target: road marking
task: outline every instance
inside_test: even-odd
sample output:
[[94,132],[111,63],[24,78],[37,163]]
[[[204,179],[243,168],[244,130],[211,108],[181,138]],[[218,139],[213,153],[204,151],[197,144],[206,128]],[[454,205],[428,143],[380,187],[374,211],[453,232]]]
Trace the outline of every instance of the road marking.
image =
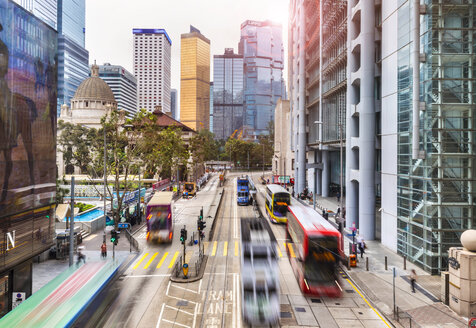
[[180,326],[186,328],[191,328],[191,327],[186,325],[171,321],[166,319],[161,319],[164,321],[168,323],[172,323],[171,324]]
[[125,278],[137,278],[154,277],[169,277],[172,275],[168,274],[152,274],[150,275],[139,275],[125,276]]
[[361,293],[351,281],[350,279],[346,278],[345,279],[354,289],[361,297],[366,303],[377,315],[386,325],[387,327],[391,328],[391,327],[387,322],[380,314],[368,301]]
[[178,258],[179,253],[178,251],[176,252],[175,253],[168,267],[168,268],[172,268],[174,266],[177,256]]
[[[196,323],[196,319],[198,312],[198,304],[199,306],[198,302],[195,306],[193,318],[192,328],[195,328]],[[200,281],[201,283],[201,280]]]
[[213,245],[213,247],[212,251],[211,256],[215,256],[216,255],[217,245],[217,241],[215,241]]
[[144,267],[144,269],[147,269],[152,262],[158,254],[158,252],[156,252],[150,259]]
[[172,287],[180,289],[193,293],[198,294],[198,292],[190,289],[179,286],[174,284],[175,285],[171,285]]
[[166,306],[166,307],[176,311],[182,312],[191,316],[193,316],[193,314],[187,311],[174,307],[167,305]]
[[278,245],[276,245],[276,247],[279,257],[282,257],[282,253]]
[[143,256],[136,264],[133,268],[134,270],[137,269],[137,268],[141,263],[149,254],[150,253],[145,253]]
[[167,251],[163,256],[159,263],[158,264],[156,268],[160,268],[165,260],[169,253]]
[[156,327],[157,328],[161,325],[160,324],[162,317],[165,306],[165,303],[163,303],[162,306],[159,316]]
[[223,256],[227,256],[227,249],[228,243],[226,240],[224,243]]
[[[295,258],[296,257],[291,243],[287,243],[287,244],[291,257]],[[286,243],[284,243],[284,244],[286,248]]]
[[235,256],[238,256],[239,254],[239,246],[238,241],[235,241]]

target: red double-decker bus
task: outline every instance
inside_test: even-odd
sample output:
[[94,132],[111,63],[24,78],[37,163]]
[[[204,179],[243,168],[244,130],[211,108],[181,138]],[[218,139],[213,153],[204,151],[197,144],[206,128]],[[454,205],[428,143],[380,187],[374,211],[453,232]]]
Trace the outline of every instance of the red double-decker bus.
[[339,273],[338,266],[340,259],[343,254],[343,245],[341,245],[341,235],[338,230],[313,209],[302,205],[298,204],[288,207],[287,220],[288,257],[302,292],[306,294],[334,297],[340,297],[342,293],[339,281]]

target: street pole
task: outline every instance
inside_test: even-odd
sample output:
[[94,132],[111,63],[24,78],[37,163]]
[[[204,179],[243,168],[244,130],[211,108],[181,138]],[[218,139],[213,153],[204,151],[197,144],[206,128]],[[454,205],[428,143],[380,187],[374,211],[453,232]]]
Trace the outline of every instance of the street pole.
[[395,316],[396,310],[396,299],[395,288],[395,284],[396,270],[394,266],[393,269],[393,311]]
[[106,131],[105,126],[103,127],[104,133],[104,191],[103,189],[104,207],[103,209],[104,213],[104,225],[103,238],[103,242],[106,242],[106,219],[107,221],[106,214],[106,193],[107,179],[106,160],[107,155],[106,146]]
[[141,208],[141,175],[140,166],[138,167],[139,179],[139,187],[138,204],[138,213],[135,214],[138,214],[138,219],[140,223],[141,219],[141,213],[142,215]]
[[249,156],[249,151],[248,149],[247,158],[248,172],[250,171]]
[[69,230],[69,244],[70,242],[69,249],[69,266],[73,265],[74,260],[73,255],[74,257],[74,187],[75,181],[74,174],[71,178],[71,200],[70,204],[71,210]]
[[344,230],[343,206],[343,200],[344,196],[343,191],[343,123],[339,124],[340,134],[340,201],[339,208],[340,206],[339,216],[341,231],[340,230],[341,236],[341,244],[344,245],[344,238],[343,234]]

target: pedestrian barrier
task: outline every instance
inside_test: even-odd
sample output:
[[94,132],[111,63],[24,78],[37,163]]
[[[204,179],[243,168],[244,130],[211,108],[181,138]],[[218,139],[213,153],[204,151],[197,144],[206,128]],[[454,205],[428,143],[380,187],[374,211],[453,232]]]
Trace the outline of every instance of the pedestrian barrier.
[[399,324],[405,328],[422,328],[422,326],[415,322],[411,315],[406,312],[402,310],[401,310],[397,305],[395,314],[395,318]]
[[133,247],[138,253],[140,250],[139,244],[138,242],[130,232],[129,229],[126,229],[122,231],[125,231],[126,238],[129,240],[131,247],[131,248]]

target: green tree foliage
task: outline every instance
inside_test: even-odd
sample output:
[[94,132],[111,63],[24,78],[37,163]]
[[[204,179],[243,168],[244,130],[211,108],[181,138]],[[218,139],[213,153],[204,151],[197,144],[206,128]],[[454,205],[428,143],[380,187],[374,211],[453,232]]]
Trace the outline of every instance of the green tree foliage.
[[190,150],[193,162],[196,163],[202,163],[206,161],[215,160],[219,160],[220,143],[215,140],[213,133],[205,129],[203,129],[196,135],[191,139],[190,144]]

